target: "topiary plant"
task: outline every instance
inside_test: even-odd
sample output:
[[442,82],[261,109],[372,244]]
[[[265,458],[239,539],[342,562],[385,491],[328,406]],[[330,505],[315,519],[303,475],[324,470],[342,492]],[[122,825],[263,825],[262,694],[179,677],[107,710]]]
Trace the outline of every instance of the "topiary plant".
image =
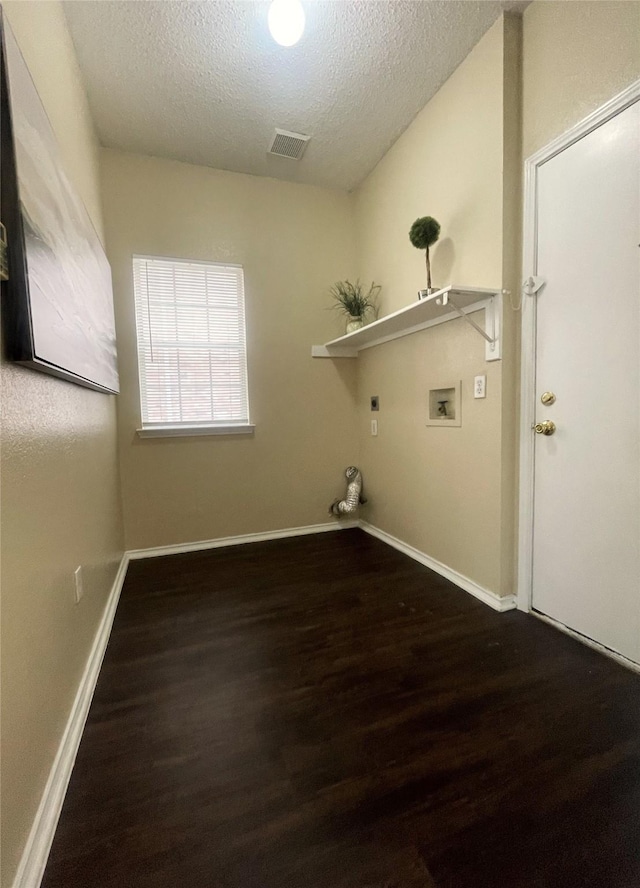
[[439,223],[432,217],[427,216],[416,219],[411,228],[409,234],[410,240],[414,247],[426,250],[427,290],[432,290],[429,248],[435,244],[439,238],[441,227]]

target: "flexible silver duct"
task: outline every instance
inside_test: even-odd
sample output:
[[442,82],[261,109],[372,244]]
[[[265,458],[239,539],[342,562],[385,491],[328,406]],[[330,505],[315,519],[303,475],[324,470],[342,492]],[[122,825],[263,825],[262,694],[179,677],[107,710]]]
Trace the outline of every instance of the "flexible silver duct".
[[331,505],[329,511],[336,516],[355,513],[357,511],[359,504],[367,502],[362,493],[362,489],[363,485],[362,476],[358,468],[354,466],[350,466],[345,470],[345,475],[347,479],[347,490],[345,498],[342,500],[336,499]]

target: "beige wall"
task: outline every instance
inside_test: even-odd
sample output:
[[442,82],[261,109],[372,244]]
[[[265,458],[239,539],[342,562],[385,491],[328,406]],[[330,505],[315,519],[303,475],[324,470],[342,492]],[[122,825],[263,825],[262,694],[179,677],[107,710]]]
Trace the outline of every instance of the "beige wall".
[[[2,858],[0,884],[10,886],[68,716],[104,605],[114,577],[123,544],[118,485],[114,398],[5,362],[1,363],[2,428]],[[32,2],[3,4],[60,142],[67,171],[79,189],[98,231],[102,230],[96,142],[61,4]],[[75,605],[73,573],[78,564],[84,567],[85,594],[79,605]]]
[[558,2],[537,0],[525,10],[523,37],[523,156],[527,157],[561,134],[640,77],[640,3],[629,0],[622,2],[578,2]]
[[[364,351],[359,358],[359,429],[361,437],[361,465],[369,504],[361,510],[365,520],[493,591],[500,591],[500,433],[501,375],[499,362],[484,363],[484,341],[460,319],[439,327]],[[458,428],[425,427],[427,388],[450,386],[462,380],[462,426]],[[474,375],[487,373],[487,400],[474,400],[471,393]],[[380,396],[380,413],[369,413],[369,396]],[[371,416],[378,417],[378,437],[371,437],[369,427]]]
[[[344,491],[343,469],[358,457],[353,406],[355,384],[355,363],[311,360],[310,346],[340,334],[339,320],[328,310],[327,286],[354,273],[350,196],[340,192],[105,150],[102,161],[107,248],[114,275],[122,394],[119,400],[119,431],[127,548],[142,548],[327,522],[330,500]],[[135,430],[140,424],[131,262],[132,253],[225,261],[244,265],[247,316],[250,408],[255,436],[217,436],[174,439],[138,439]]]
[[[640,2],[535,2],[526,9],[523,23],[507,15],[491,29],[375,169],[355,195],[359,274],[383,284],[384,314],[408,304],[425,282],[423,256],[408,242],[407,231],[417,215],[434,215],[442,224],[442,238],[433,252],[433,275],[436,286],[452,282],[509,288],[517,302],[520,283],[522,160],[640,77]],[[519,316],[505,300],[502,363],[484,364],[482,342],[459,321],[366,352],[359,361],[358,401],[361,462],[371,500],[365,515],[371,522],[503,596],[514,591],[516,536],[517,407],[519,380]],[[423,425],[427,388],[460,378],[463,383],[463,428],[434,430]],[[378,439],[369,436],[369,398],[373,393],[381,396]],[[488,373],[487,401],[474,402],[469,395],[474,374]]]
[[[507,361],[486,363],[483,340],[460,320],[366,351],[359,360],[358,403],[362,468],[371,502],[363,516],[372,523],[500,595],[512,592],[512,554],[502,563],[504,528],[513,525],[513,433],[503,440],[504,422],[513,422],[513,386],[504,404],[503,375],[514,373],[514,343],[507,341]],[[513,221],[518,206],[504,197],[503,172],[519,151],[517,131],[505,136],[504,111],[517,109],[518,88],[505,89],[505,70],[517,77],[519,26],[500,18],[373,171],[355,195],[359,274],[383,285],[384,313],[414,302],[417,290],[425,285],[424,254],[411,246],[407,233],[416,216],[434,215],[442,225],[441,239],[433,251],[433,280],[436,287],[452,283],[501,288],[506,277],[512,286],[513,269],[506,268],[502,230]],[[458,382],[462,380],[462,428],[425,427],[428,389]],[[369,436],[369,395],[380,395],[379,436]],[[481,401],[472,399],[473,376],[487,374],[487,398]],[[513,321],[508,317],[507,335],[513,337]]]
[[441,238],[432,252],[432,285],[440,287],[452,282],[490,287],[499,285],[502,272],[501,227],[502,211],[502,26],[500,22],[489,31],[388,152],[356,193],[356,223],[359,271],[367,280],[372,277],[382,285],[381,303],[384,314],[403,307],[417,298],[417,290],[426,286],[424,253],[413,248],[408,238],[409,228],[417,216],[432,215],[442,224]]
[[507,15],[504,20],[503,63],[504,67],[503,88],[503,133],[502,238],[502,283],[511,295],[504,299],[502,342],[501,487],[501,594],[511,594],[516,592],[517,543],[517,496],[520,363],[520,313],[511,309],[518,304],[521,280],[522,168],[521,120],[522,52],[522,17]]

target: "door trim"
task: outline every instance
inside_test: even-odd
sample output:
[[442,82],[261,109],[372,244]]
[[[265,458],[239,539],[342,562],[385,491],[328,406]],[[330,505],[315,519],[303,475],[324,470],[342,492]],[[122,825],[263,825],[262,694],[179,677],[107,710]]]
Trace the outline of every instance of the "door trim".
[[[521,354],[519,509],[517,594],[517,608],[527,612],[532,611],[534,461],[534,438],[532,431],[536,409],[535,376],[536,348],[536,296],[522,295]],[[525,160],[524,167],[523,262],[523,280],[537,275],[536,259],[537,247],[537,198],[538,170],[546,162],[636,102],[640,99],[640,80],[638,80],[570,129]]]

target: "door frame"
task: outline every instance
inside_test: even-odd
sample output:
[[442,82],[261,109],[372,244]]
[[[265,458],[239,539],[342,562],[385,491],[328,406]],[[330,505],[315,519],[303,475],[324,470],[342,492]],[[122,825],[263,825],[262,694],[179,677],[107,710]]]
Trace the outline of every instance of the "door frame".
[[[522,292],[521,347],[520,438],[519,459],[519,519],[518,540],[517,609],[528,612],[532,610],[533,547],[534,457],[535,451],[533,429],[537,404],[535,385],[536,357],[536,296],[526,294]],[[571,128],[525,160],[524,167],[523,250],[523,281],[536,276],[537,232],[538,207],[537,200],[539,168],[552,158],[635,103],[640,100],[640,80],[638,80]]]

